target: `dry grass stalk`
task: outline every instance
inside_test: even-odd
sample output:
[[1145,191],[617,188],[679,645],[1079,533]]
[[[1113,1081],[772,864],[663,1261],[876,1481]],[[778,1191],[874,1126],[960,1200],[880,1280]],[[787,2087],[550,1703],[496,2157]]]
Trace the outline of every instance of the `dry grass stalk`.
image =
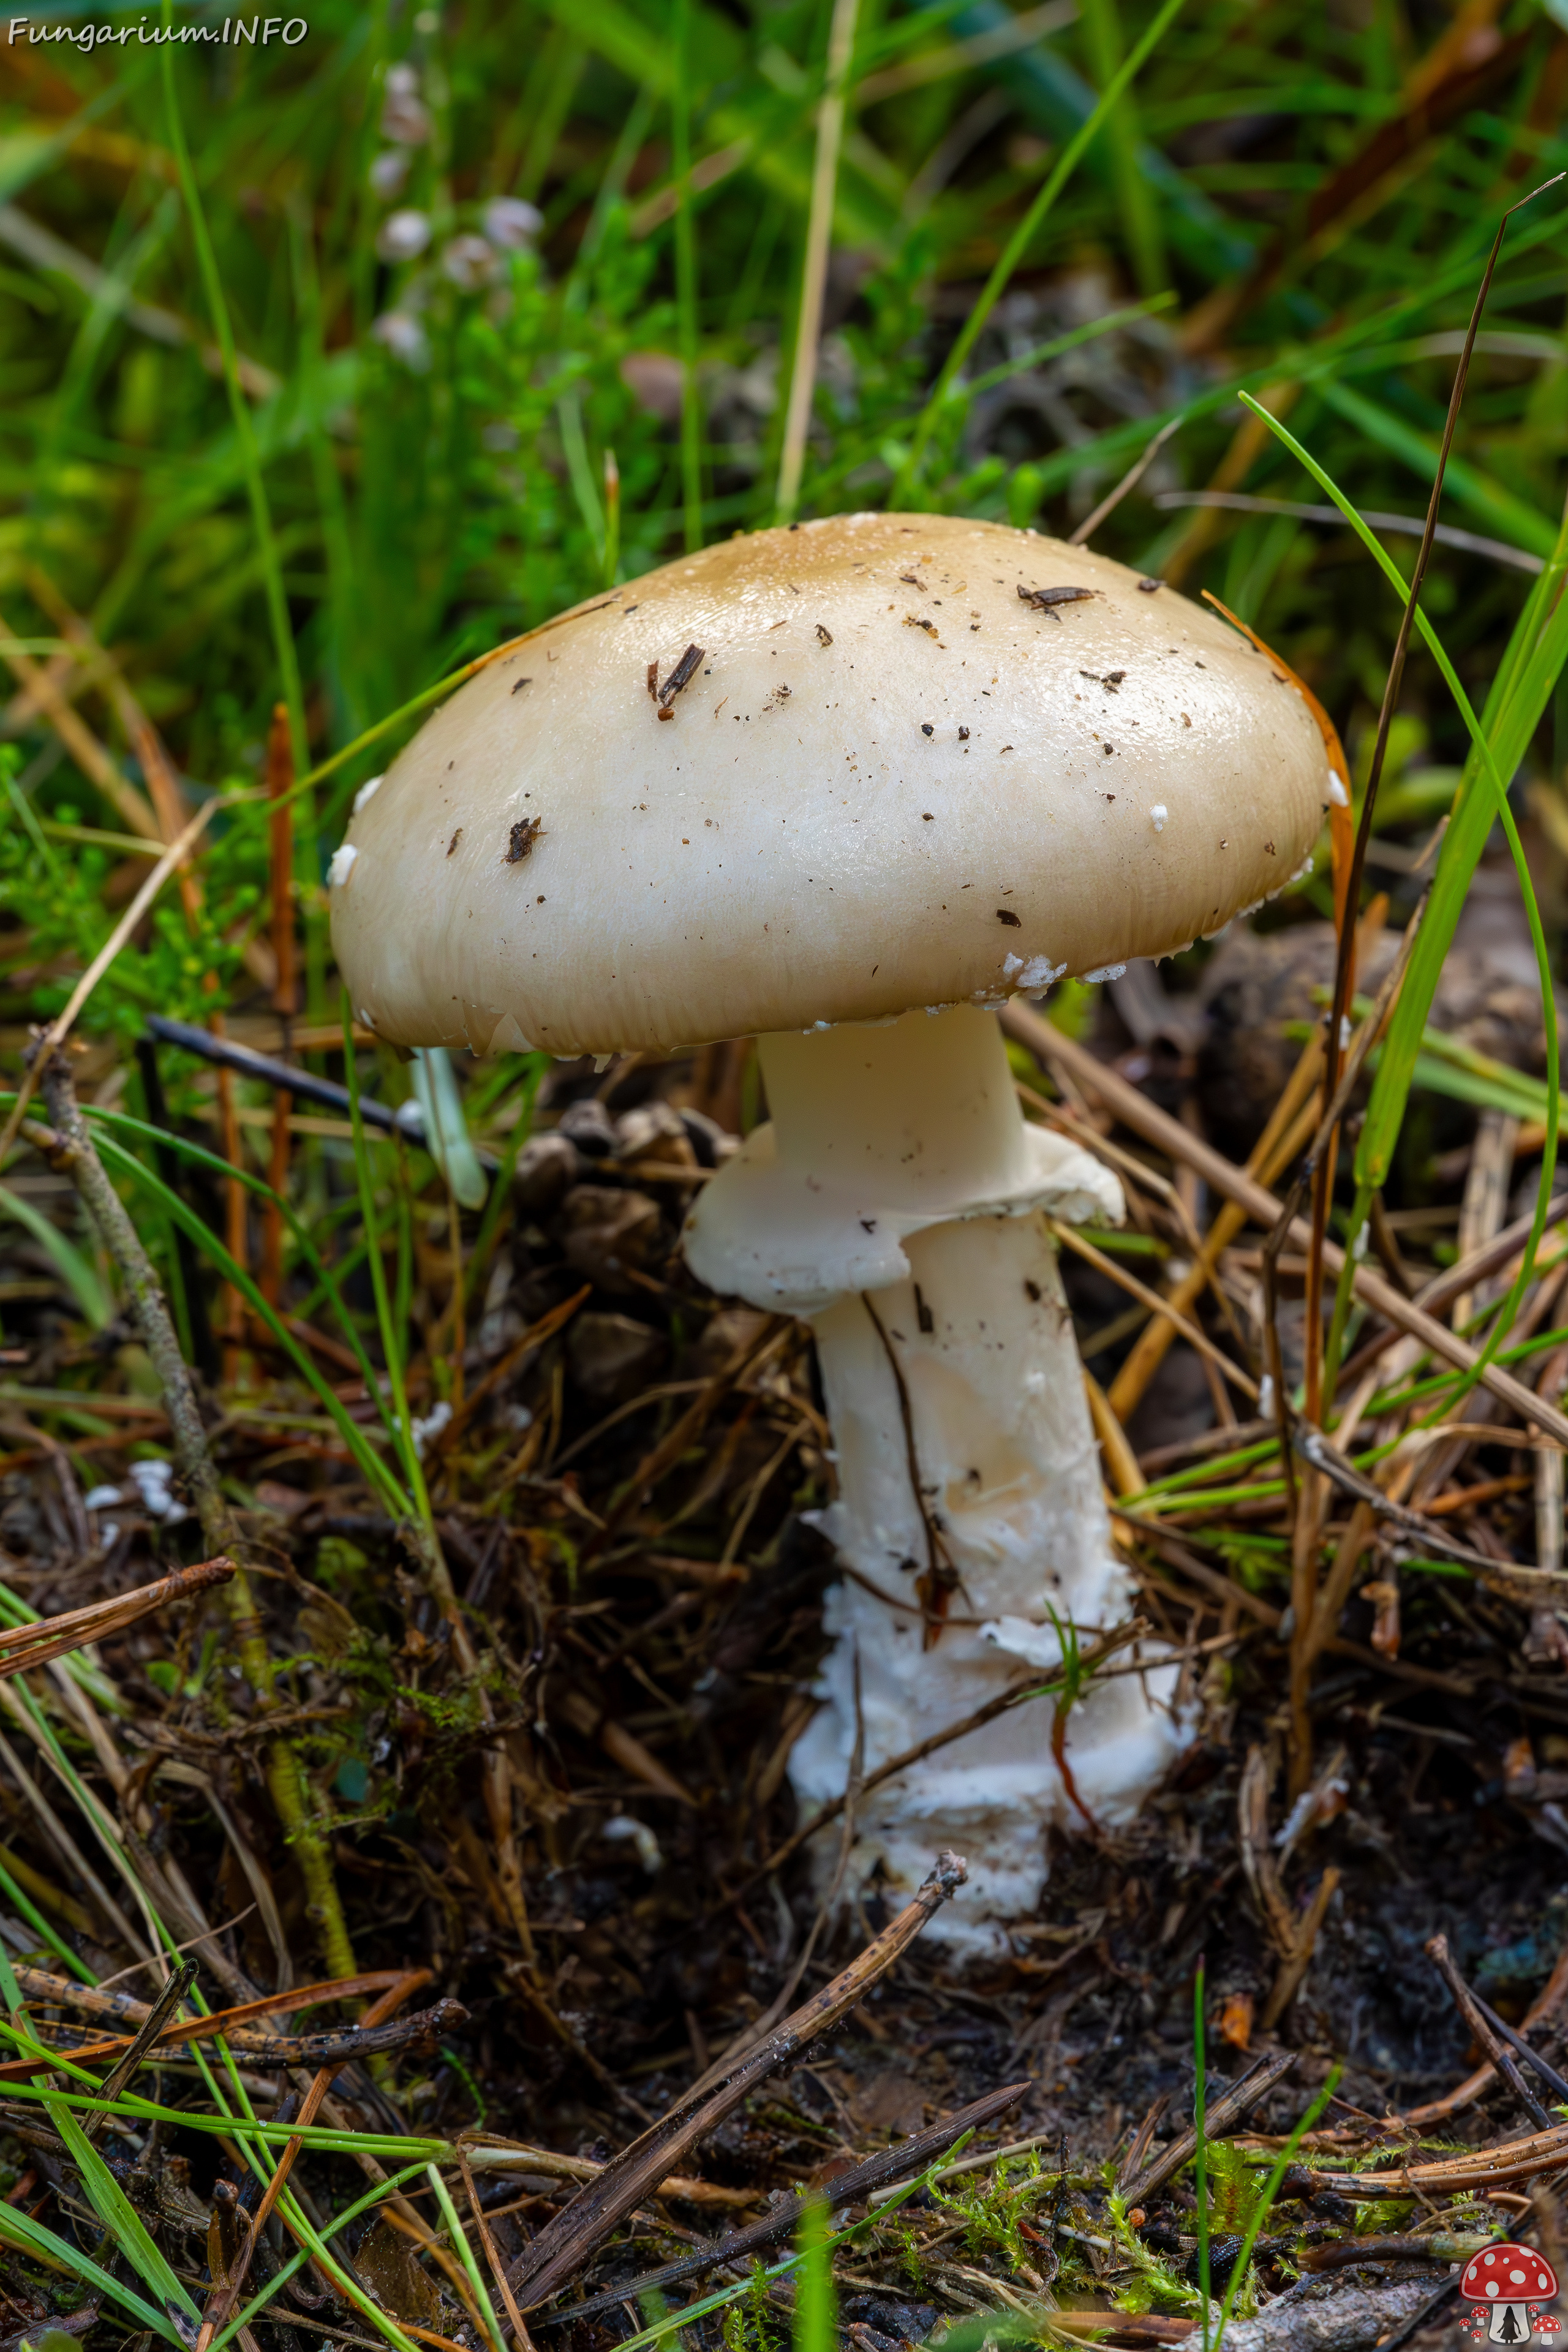
[[1158,1295],[1058,1218],[1046,1220],[1058,1244],[1075,1253],[1119,1286],[1172,1324],[1175,1332],[1256,1403],[1259,1394],[1258,1382],[1209,1339],[1201,1328],[1177,1310],[1173,1299],[1162,1300]]
[[7,1677],[117,1633],[150,1613],[226,1582],[236,1573],[234,1560],[220,1554],[116,1598],[89,1605],[33,1624],[0,1630],[0,1678]]
[[[1475,1255],[1498,1236],[1506,1213],[1520,1126],[1518,1118],[1489,1108],[1482,1111],[1466,1181],[1458,1234],[1458,1251],[1461,1262]],[[1479,1280],[1475,1287],[1462,1290],[1454,1299],[1452,1320],[1456,1328],[1463,1328],[1488,1296]]]
[[[191,1495],[208,1546],[237,1563],[226,1591],[239,1663],[264,1714],[275,1706],[271,1658],[245,1571],[246,1545],[219,1483],[195,1392],[154,1269],[128,1213],[97,1154],[64,1055],[56,1051],[36,1061],[55,1130],[50,1157],[57,1169],[70,1177],[121,1276],[139,1330],[162,1387],[179,1474]],[[274,1809],[299,1857],[329,1967],[337,1977],[357,1973],[328,1847],[312,1814],[302,1769],[287,1737],[278,1735],[267,1747],[267,1780]]]
[[[113,756],[68,702],[50,673],[29,656],[14,650],[2,657],[79,770],[110,805],[131,832],[144,840],[156,841],[162,837],[157,819],[146,798],[125,778]],[[0,615],[0,635],[15,635]]]
[[[1120,1420],[1129,1420],[1179,1331],[1174,1317],[1193,1308],[1206,1284],[1213,1281],[1222,1254],[1247,1222],[1245,1211],[1233,1202],[1225,1203],[1205,1237],[1197,1261],[1170,1293],[1165,1310],[1147,1327],[1119,1370],[1107,1394]],[[1260,1183],[1271,1184],[1303,1150],[1316,1118],[1311,1098],[1321,1069],[1321,1036],[1315,1032],[1303,1050],[1245,1167]]]
[[[865,1776],[861,1793],[868,1793],[929,1756],[979,1729],[1047,1687],[1038,1670],[984,1704],[964,1718],[898,1754]],[[742,1895],[762,1877],[774,1874],[814,1834],[838,1818],[846,1808],[846,1795],[830,1801],[774,1849],[766,1862],[742,1884]],[[1147,1620],[1137,1618],[1081,1651],[1080,1662],[1086,1678],[1115,1654],[1147,1637],[1152,1630]]]
[[[1226,2134],[1260,2103],[1297,2063],[1295,2052],[1277,2052],[1259,2058],[1230,2090],[1206,2106],[1205,2137],[1211,2141]],[[1175,2177],[1191,2160],[1197,2148],[1196,2131],[1190,2128],[1173,2140],[1121,2192],[1127,2206],[1145,2203],[1164,2182]]]
[[[1056,1029],[1039,1014],[1015,1000],[1000,1015],[1005,1029],[1047,1066],[1059,1064],[1085,1092],[1098,1096],[1124,1123],[1175,1160],[1187,1159],[1210,1185],[1231,1199],[1266,1231],[1278,1223],[1282,1207],[1277,1197],[1154,1105],[1129,1082]],[[1354,1294],[1392,1328],[1387,1345],[1397,1331],[1408,1334],[1443,1361],[1466,1373],[1477,1368],[1479,1354],[1415,1302],[1406,1300],[1380,1275],[1363,1264],[1354,1270]],[[1531,1389],[1494,1362],[1480,1374],[1484,1384],[1523,1419],[1532,1419],[1561,1444],[1568,1445],[1568,1415],[1541,1403]],[[1343,1255],[1335,1244],[1326,1244],[1324,1261],[1327,1271],[1338,1273]],[[1299,1220],[1289,1237],[1304,1247],[1310,1236]]]
[[[1497,2081],[1497,2070],[1489,2059],[1478,2067],[1453,2090],[1438,2099],[1405,2111],[1402,2120],[1410,2126],[1423,2126],[1444,2121],[1479,2096]],[[1547,1982],[1520,2021],[1520,2030],[1527,2034],[1538,2024],[1549,2023],[1558,2016],[1568,1999],[1568,1944],[1564,1944]]]
[[[287,705],[279,701],[274,708],[268,742],[266,784],[273,806],[269,818],[271,940],[275,970],[271,1003],[279,1019],[285,1055],[289,1050],[290,1021],[297,1009],[294,944],[293,877],[293,806],[291,794],[295,778]],[[265,1203],[260,1288],[267,1302],[276,1307],[281,1296],[283,1229],[280,1203],[286,1192],[289,1170],[292,1093],[279,1087],[274,1096],[268,1181],[279,1201]]]
[[1550,2128],[1551,2117],[1521,2074],[1519,2065],[1506,2041],[1494,2031],[1484,2005],[1479,2002],[1455,1964],[1446,1937],[1440,1933],[1428,1939],[1426,1948],[1474,2038],[1539,2129]]

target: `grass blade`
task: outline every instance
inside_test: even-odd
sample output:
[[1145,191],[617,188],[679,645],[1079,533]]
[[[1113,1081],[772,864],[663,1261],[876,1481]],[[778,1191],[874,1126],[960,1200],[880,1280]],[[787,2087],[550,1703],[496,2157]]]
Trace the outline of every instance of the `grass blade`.
[[817,2202],[808,2206],[801,2218],[797,2237],[801,2263],[794,2318],[793,2339],[794,2352],[834,2352],[837,2342],[837,2305],[830,2252],[831,2236],[826,2205]]
[[47,2110],[79,2171],[86,2196],[123,2256],[168,2315],[173,2328],[162,2331],[193,2343],[201,2315],[192,2297],[149,2234],[142,2220],[68,2106],[51,2100]]
[[[1436,632],[1417,607],[1414,620],[1443,676],[1471,738],[1472,749],[1441,851],[1428,908],[1384,1045],[1355,1163],[1356,1195],[1345,1237],[1346,1253],[1330,1339],[1330,1366],[1334,1363],[1349,1307],[1354,1243],[1389,1171],[1426,1029],[1426,1018],[1468,887],[1494,820],[1502,823],[1518,876],[1537,964],[1547,1045],[1547,1128],[1535,1216],[1518,1276],[1477,1364],[1462,1380],[1456,1393],[1468,1394],[1506,1336],[1531,1276],[1551,1200],[1556,1165],[1561,1081],[1554,985],[1539,904],[1503,780],[1515,770],[1568,656],[1568,599],[1560,593],[1568,569],[1568,519],[1565,515],[1552,555],[1515,632],[1504,668],[1513,689],[1502,703],[1500,677],[1488,700],[1490,728],[1479,719]],[[1286,428],[1247,394],[1243,402],[1262,418],[1341,509],[1402,596],[1407,590],[1396,566],[1331,478]],[[1556,604],[1528,657],[1523,652],[1550,595]]]
[[493,2352],[506,2352],[500,2332],[470,2246],[447,2188],[435,2164],[426,2167],[426,2176],[448,2229],[454,2249],[467,2275],[478,2313],[482,2316]]
[[[1130,93],[1123,93],[1107,121],[1105,146],[1128,248],[1140,290],[1147,297],[1156,293],[1166,284],[1166,264],[1159,215],[1142,169],[1136,110]],[[1084,0],[1082,18],[1090,69],[1102,87],[1112,81],[1122,58],[1122,36],[1117,0]]]
[[[1550,522],[1534,508],[1462,459],[1449,456],[1443,474],[1444,487],[1481,520],[1496,537],[1543,558],[1551,553],[1556,536]],[[1363,394],[1330,379],[1320,387],[1325,403],[1369,441],[1389,451],[1420,478],[1431,482],[1439,459],[1423,435]]]
[[16,1882],[8,1870],[0,1864],[0,1889],[17,1914],[33,1928],[46,1947],[84,1984],[92,1985],[96,1979]]
[[675,237],[678,319],[681,366],[680,440],[684,538],[688,553],[702,545],[701,453],[702,417],[697,372],[698,335],[698,289],[695,233],[690,173],[690,0],[674,0],[674,77],[670,98],[673,171],[678,188]]
[[97,1274],[86,1256],[34,1203],[0,1184],[0,1215],[11,1216],[44,1249],[75,1299],[84,1319],[95,1332],[104,1329],[112,1317],[112,1306]]
[[1210,2220],[1207,2187],[1205,1998],[1206,1969],[1201,1956],[1194,1973],[1194,2130],[1196,2142],[1194,2158],[1198,2273],[1203,2352],[1210,2352]]
[[349,1091],[354,1156],[377,1318],[393,1402],[396,1441],[406,1484],[419,1517],[429,1523],[430,1508],[423,1474],[415,1447],[405,1385],[399,1329],[393,1318],[380,1247],[374,1188],[361,1108],[353,1036],[353,1012],[346,991],[342,999],[345,1079]]
[[[340,1276],[322,1261],[306,1227],[289,1204],[255,1172],[227,1161],[204,1146],[127,1114],[88,1106],[86,1115],[90,1120],[137,1137],[145,1138],[222,1180],[234,1179],[265,1203],[278,1207],[304,1259],[317,1276],[317,1294],[327,1297],[348,1342],[356,1356],[369,1394],[379,1401],[383,1395],[354,1321],[342,1298]],[[390,1438],[396,1435],[383,1402],[382,1417]],[[353,1257],[339,1270],[345,1275],[352,1270]]]
[[[302,688],[279,551],[253,421],[239,376],[237,348],[222,276],[195,178],[174,79],[173,0],[163,0],[160,58],[167,130],[218,349],[258,541],[279,676],[289,716],[289,730],[296,771],[303,770],[309,761]],[[302,830],[313,834],[313,824],[307,821]]]
[[829,34],[825,85],[818,110],[815,168],[802,269],[792,369],[778,477],[775,521],[783,525],[793,521],[796,514],[816,383],[847,82],[852,59],[859,0],[835,0]]
[[471,1302],[487,1268],[500,1220],[510,1199],[512,1181],[519,1155],[531,1136],[536,1098],[550,1062],[548,1055],[537,1052],[527,1057],[518,1116],[508,1141],[475,1242],[467,1274],[467,1297]]
[[[385,1466],[319,1372],[316,1366],[224,1244],[197,1214],[134,1155],[100,1132],[97,1145],[106,1165],[142,1186],[204,1251],[224,1279],[236,1286],[253,1312],[264,1323],[330,1415],[367,1483],[400,1515],[407,1516],[407,1502]],[[370,1390],[375,1394],[374,1373]]]
[[1219,2352],[1241,2283],[1245,2277],[1254,2248],[1287,2172],[1302,2141],[1330,2104],[1344,2070],[1341,2064],[1334,2064],[1319,2093],[1294,2127],[1277,2159],[1245,2231],[1242,2244],[1230,2273],[1210,2352]]
[[34,2260],[75,2277],[92,2291],[131,2315],[138,2327],[178,2347],[186,2341],[166,2316],[71,2244],[31,2219],[26,2211],[9,2204],[0,2203],[0,2240]]

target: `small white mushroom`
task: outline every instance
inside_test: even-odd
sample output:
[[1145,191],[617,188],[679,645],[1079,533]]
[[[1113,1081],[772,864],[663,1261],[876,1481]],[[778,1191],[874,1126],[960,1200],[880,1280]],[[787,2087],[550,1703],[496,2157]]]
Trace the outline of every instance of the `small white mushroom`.
[[645,1872],[650,1876],[657,1875],[662,1869],[664,1857],[656,1834],[649,1825],[631,1816],[613,1815],[604,1822],[601,1832],[602,1836],[611,1842],[626,1842],[632,1845]]
[[422,1459],[432,1438],[439,1435],[453,1418],[453,1408],[447,1400],[437,1400],[426,1415],[414,1417],[409,1424],[411,1439],[416,1457]]
[[187,1507],[176,1499],[173,1493],[174,1465],[167,1458],[153,1457],[134,1462],[130,1466],[130,1477],[149,1516],[169,1527],[178,1525],[190,1516]]

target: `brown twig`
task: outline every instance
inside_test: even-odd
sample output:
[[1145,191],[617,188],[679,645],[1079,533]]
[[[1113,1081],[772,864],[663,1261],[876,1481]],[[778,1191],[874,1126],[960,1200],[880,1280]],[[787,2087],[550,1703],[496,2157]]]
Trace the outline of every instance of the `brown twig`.
[[[1206,1281],[1213,1281],[1221,1254],[1246,1222],[1246,1212],[1229,1201],[1220,1209],[1202,1244],[1198,1262],[1173,1290],[1161,1315],[1144,1329],[1109,1388],[1108,1399],[1120,1420],[1130,1419],[1178,1331],[1171,1313],[1192,1307]],[[1321,1066],[1321,1033],[1312,1032],[1246,1165],[1247,1172],[1267,1185],[1289,1166],[1306,1143],[1314,1116],[1310,1098]]]
[[1119,2196],[1124,2194],[1126,2185],[1144,2165],[1157,2128],[1170,2102],[1170,2092],[1162,2092],[1156,2095],[1146,2111],[1128,2148],[1118,2168],[1117,2189]]
[[234,1561],[222,1554],[119,1596],[27,1625],[0,1629],[0,1679],[47,1664],[51,1659],[116,1634],[150,1613],[226,1583],[236,1572]]
[[584,1553],[584,1567],[593,1561],[628,1516],[639,1507],[654,1486],[686,1454],[727,1391],[770,1350],[781,1343],[792,1327],[789,1317],[773,1317],[760,1332],[738,1347],[729,1362],[706,1383],[688,1410],[637,1465],[625,1491],[607,1514],[603,1529]]
[[837,2024],[883,1975],[964,1880],[966,1868],[960,1857],[944,1853],[913,1901],[849,1966],[737,2063],[723,2084],[700,2095],[689,2094],[554,2216],[510,2268],[510,2284],[526,2309],[543,2304],[569,2282],[591,2252],[651,2190],[677,2156],[706,2136],[745,2098],[752,2088],[810,2041]]
[[1151,439],[1134,463],[1092,511],[1074,529],[1066,543],[1074,546],[1084,545],[1133,488],[1165,445],[1187,419],[1179,415],[1166,423]]
[[[459,2002],[445,1999],[428,2010],[395,2022],[368,2024],[320,2034],[233,2037],[230,2047],[258,2066],[314,2065],[333,2070],[364,2057],[404,2049],[459,2027],[469,2014]],[[175,2058],[189,2055],[188,2044],[226,2031],[221,2015],[195,2020],[174,2020],[153,2036],[160,2054]],[[77,2063],[96,2063],[121,2053],[128,2061],[142,2042],[145,2030],[129,2047],[121,2039],[71,2047],[68,2053]],[[23,2079],[27,2061],[0,2063],[0,2080]],[[385,2000],[374,2006],[384,2011]]]
[[[1355,1469],[1321,1433],[1301,1423],[1295,1432],[1296,1451],[1325,1477],[1375,1513],[1388,1519],[1431,1554],[1468,1566],[1485,1580],[1546,1578],[1542,1571],[1498,1559],[1452,1538],[1431,1518],[1405,1506]],[[1559,1573],[1550,1580],[1561,1587],[1563,1580]]]
[[[1095,1094],[1116,1117],[1176,1160],[1187,1160],[1216,1191],[1236,1201],[1266,1233],[1278,1222],[1282,1205],[1274,1194],[1158,1108],[1127,1080],[1016,999],[1002,1009],[1002,1027],[1047,1066],[1058,1064],[1087,1091]],[[1479,1353],[1412,1301],[1405,1300],[1381,1275],[1360,1264],[1353,1276],[1355,1295],[1384,1320],[1419,1341],[1425,1349],[1466,1373],[1477,1370]],[[1482,1382],[1512,1408],[1521,1422],[1532,1422],[1544,1433],[1568,1447],[1568,1416],[1547,1403],[1495,1361],[1479,1372]],[[1335,1273],[1342,1263],[1342,1252],[1330,1243],[1325,1245],[1325,1266]],[[1300,1222],[1292,1236],[1306,1244],[1306,1228]]]
[[455,2153],[475,2224],[489,2268],[507,2311],[517,2352],[532,2352],[531,2335],[508,2278],[505,2265],[480,2202],[466,2150],[459,2143]]
[[[859,2203],[875,2190],[920,2171],[965,2134],[984,2128],[1027,2094],[1029,2084],[1021,2082],[993,2092],[897,2145],[834,2177],[831,2192],[837,2208]],[[791,2232],[812,2199],[797,2196],[782,2200],[761,2221],[694,2254],[673,2263],[644,2277],[542,2318],[542,2327],[581,2321],[625,2302],[696,2278],[715,2267],[742,2263]]]
[[1501,2018],[1479,1996],[1472,1995],[1479,2011],[1496,2034],[1521,2057],[1559,2102],[1568,2102],[1568,2083],[1519,2032]]
[[1366,2170],[1341,2175],[1314,2168],[1313,2177],[1318,2185],[1365,2200],[1369,2194],[1426,2196],[1440,2200],[1473,2190],[1484,2194],[1489,2189],[1568,2166],[1568,2122],[1523,2138],[1426,2163],[1411,2163],[1396,2168]]
[[1198,1326],[1179,1311],[1173,1299],[1163,1299],[1126,1269],[1119,1265],[1063,1220],[1051,1216],[1047,1221],[1057,1242],[1075,1253],[1118,1286],[1171,1323],[1175,1332],[1200,1354],[1214,1363],[1222,1374],[1256,1404],[1259,1392],[1258,1381],[1217,1347]]
[[1288,2011],[1310,1964],[1330,1904],[1342,1878],[1338,1868],[1331,1865],[1324,1870],[1311,1900],[1294,1929],[1294,1948],[1279,1970],[1259,2021],[1266,2031],[1272,2029]]
[[[184,2000],[196,1975],[198,1964],[189,1958],[171,1974],[151,2008],[145,2022],[101,2084],[104,2100],[113,2101],[136,2072],[149,2048],[161,2039],[166,2023]],[[93,2142],[110,2119],[107,2105],[84,2115],[80,2120],[84,2137]]]
[[584,1284],[572,1296],[537,1319],[485,1373],[454,1412],[451,1420],[438,1434],[435,1451],[445,1453],[461,1432],[481,1402],[502,1385],[527,1354],[560,1331],[592,1293],[592,1284]]
[[[1124,1520],[1130,1532],[1147,1544],[1195,1585],[1222,1602],[1236,1605],[1278,1633],[1284,1612],[1200,1559],[1172,1531],[1120,1502],[1113,1507],[1113,1521]],[[1321,1646],[1332,1654],[1354,1660],[1391,1678],[1467,1699],[1474,1698],[1476,1685],[1468,1678],[1413,1665],[1402,1660],[1382,1657],[1368,1648],[1336,1635],[1326,1639]]]
[[[59,1172],[68,1174],[124,1283],[134,1318],[162,1387],[179,1475],[191,1495],[208,1549],[237,1562],[226,1594],[239,1662],[262,1710],[275,1705],[271,1657],[245,1569],[247,1547],[222,1488],[195,1391],[155,1271],[129,1213],[98,1156],[63,1053],[51,1051],[32,1066],[38,1070],[57,1139],[51,1156]],[[329,1850],[308,1804],[303,1771],[287,1738],[278,1736],[267,1750],[267,1781],[276,1813],[300,1863],[329,1966],[341,1977],[357,1972]]]
[[1440,1932],[1429,1938],[1425,1948],[1447,1989],[1468,2028],[1539,2129],[1550,2128],[1552,2117],[1524,2080],[1511,2051],[1495,2031],[1454,1962],[1446,1936]]
[[[1290,1438],[1293,1423],[1279,1326],[1278,1266],[1286,1238],[1295,1228],[1297,1213],[1320,1165],[1335,1156],[1340,1125],[1365,1057],[1380,1035],[1398,996],[1430,895],[1430,885],[1405,928],[1398,950],[1369,1015],[1352,1041],[1331,1098],[1326,1102],[1302,1166],[1263,1248],[1264,1324],[1275,1388],[1275,1411],[1281,1441],[1281,1459],[1292,1507],[1291,1588],[1295,1622],[1290,1642],[1289,1679],[1291,1788],[1297,1794],[1310,1778],[1312,1735],[1308,1696],[1320,1600],[1318,1561],[1328,1490],[1321,1475],[1310,1475],[1297,1486]],[[1310,1421],[1321,1418],[1322,1397],[1318,1392],[1305,1400]],[[1308,1313],[1321,1312],[1309,1302]]]
[[905,1376],[888,1331],[868,1292],[861,1292],[861,1299],[886,1356],[896,1389],[910,1485],[924,1534],[927,1560],[925,1574],[918,1580],[922,1618],[922,1648],[931,1649],[939,1641],[947,1596],[960,1582],[950,1551],[926,1500],[914,1430],[912,1406]]
[[[1225,2135],[1259,2103],[1284,2077],[1297,2063],[1295,2052],[1280,2052],[1261,2057],[1241,2080],[1205,2109],[1205,2138],[1211,2140]],[[1189,2128],[1172,2142],[1128,2184],[1122,2194],[1126,2206],[1142,2203],[1191,2160],[1197,2148],[1196,2128]]]
[[[1061,1685],[1037,1673],[1001,1693],[961,1720],[915,1744],[865,1775],[860,1793],[867,1794],[937,1750],[970,1735],[1031,1697],[1049,1695]],[[779,1845],[729,1900],[736,1901],[759,1880],[776,1872],[810,1838],[844,1811],[847,1797],[832,1799]],[[1087,1674],[1120,1650],[1147,1636],[1151,1629],[1147,1620],[1134,1619],[1082,1653],[1080,1664]]]

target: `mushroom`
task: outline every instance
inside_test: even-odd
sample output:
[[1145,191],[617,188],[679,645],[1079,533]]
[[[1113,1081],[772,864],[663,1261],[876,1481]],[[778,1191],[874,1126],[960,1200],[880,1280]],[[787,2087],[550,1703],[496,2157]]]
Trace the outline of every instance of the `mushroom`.
[[1555,2321],[1548,2327],[1534,2305],[1555,2297],[1558,2291],[1556,2276],[1551,2265],[1534,2250],[1514,2242],[1490,2245],[1469,2259],[1459,2279],[1459,2294],[1473,2305],[1472,2318],[1478,2328],[1484,2319],[1486,2335],[1493,2343],[1527,2344],[1534,2328],[1547,2335],[1558,2332]]
[[[336,954],[361,1019],[397,1044],[605,1055],[756,1034],[771,1118],[706,1183],[683,1236],[689,1265],[715,1290],[810,1318],[834,1436],[839,1495],[821,1517],[847,1573],[829,1597],[823,1706],[793,1752],[791,1777],[806,1810],[842,1793],[860,1716],[868,1771],[1059,1657],[1068,1625],[1088,1636],[1124,1617],[1129,1584],[1114,1556],[1080,1370],[1045,1217],[1117,1223],[1121,1191],[1100,1160],[1022,1118],[994,1011],[1011,993],[1177,950],[1289,883],[1316,839],[1323,813],[1321,739],[1305,704],[1270,662],[1209,614],[1116,563],[1030,533],[957,518],[847,516],[726,541],[589,602],[503,651],[431,719],[353,817],[332,919]],[[912,1887],[944,1843],[970,1857],[973,1915],[945,1932],[989,1944],[1038,1897],[1047,1824],[1130,1817],[1181,1746],[1170,1664],[1094,1685],[1072,1710],[1061,1764],[1048,1738],[1048,1701],[1014,1711],[884,1784],[858,1809],[857,1868]]]

